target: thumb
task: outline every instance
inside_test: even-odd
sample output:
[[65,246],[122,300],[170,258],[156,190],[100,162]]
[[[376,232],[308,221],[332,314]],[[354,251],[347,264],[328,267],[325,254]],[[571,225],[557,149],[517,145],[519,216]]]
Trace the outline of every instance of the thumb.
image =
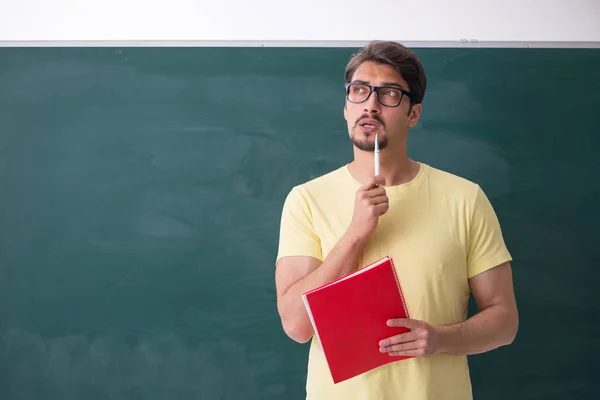
[[378,176],[373,176],[366,181],[360,188],[359,190],[363,191],[367,191],[372,189],[378,186],[386,184],[385,183],[385,178],[380,175],[376,175]]
[[380,175],[377,175],[373,178],[375,178],[374,183],[377,186],[381,186],[385,185],[385,181],[386,182],[384,177]]

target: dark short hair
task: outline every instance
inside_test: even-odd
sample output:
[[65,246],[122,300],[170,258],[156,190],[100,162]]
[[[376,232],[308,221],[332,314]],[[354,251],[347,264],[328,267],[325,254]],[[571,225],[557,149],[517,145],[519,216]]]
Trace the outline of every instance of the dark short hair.
[[386,64],[390,65],[396,69],[409,86],[409,91],[413,93],[412,104],[417,104],[422,102],[425,94],[426,86],[426,77],[423,66],[415,53],[411,50],[397,42],[387,41],[372,41],[352,56],[345,69],[345,82],[349,83],[359,65],[367,61],[372,61],[381,64]]

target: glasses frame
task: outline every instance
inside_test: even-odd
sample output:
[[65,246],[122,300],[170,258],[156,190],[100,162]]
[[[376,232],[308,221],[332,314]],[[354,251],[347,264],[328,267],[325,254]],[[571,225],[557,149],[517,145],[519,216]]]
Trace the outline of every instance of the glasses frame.
[[[374,91],[376,93],[376,97],[379,103],[383,106],[393,108],[398,107],[402,102],[403,97],[406,96],[410,99],[411,103],[414,99],[414,94],[411,92],[396,86],[372,86],[367,84],[354,82],[350,82],[345,84],[346,99],[350,102],[354,104],[360,104],[366,102]],[[381,100],[379,96],[379,89],[385,89],[385,88],[398,90],[402,93],[397,105],[391,106],[384,104]],[[370,91],[364,100],[358,102],[349,100],[349,88],[353,85],[359,85],[368,87]]]

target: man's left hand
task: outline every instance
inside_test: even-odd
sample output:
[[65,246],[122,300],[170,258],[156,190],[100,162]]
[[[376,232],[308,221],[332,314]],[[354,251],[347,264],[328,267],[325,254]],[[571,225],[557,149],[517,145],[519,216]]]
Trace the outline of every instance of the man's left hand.
[[380,341],[379,345],[381,353],[387,353],[391,356],[405,356],[428,357],[438,352],[439,348],[440,334],[436,328],[423,321],[411,319],[390,319],[386,325],[396,327],[405,327],[410,329],[410,332],[403,333]]

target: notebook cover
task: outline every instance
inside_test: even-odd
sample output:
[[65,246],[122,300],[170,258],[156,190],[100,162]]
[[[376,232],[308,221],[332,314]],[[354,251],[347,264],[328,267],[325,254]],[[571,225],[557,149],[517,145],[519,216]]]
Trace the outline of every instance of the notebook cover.
[[386,321],[393,318],[408,318],[409,315],[399,281],[391,258],[387,256],[351,274],[303,294],[303,299],[315,333],[323,349],[334,383],[343,381],[388,363],[413,357],[392,356],[379,352],[379,341],[394,335],[410,331],[404,327],[388,327]]

